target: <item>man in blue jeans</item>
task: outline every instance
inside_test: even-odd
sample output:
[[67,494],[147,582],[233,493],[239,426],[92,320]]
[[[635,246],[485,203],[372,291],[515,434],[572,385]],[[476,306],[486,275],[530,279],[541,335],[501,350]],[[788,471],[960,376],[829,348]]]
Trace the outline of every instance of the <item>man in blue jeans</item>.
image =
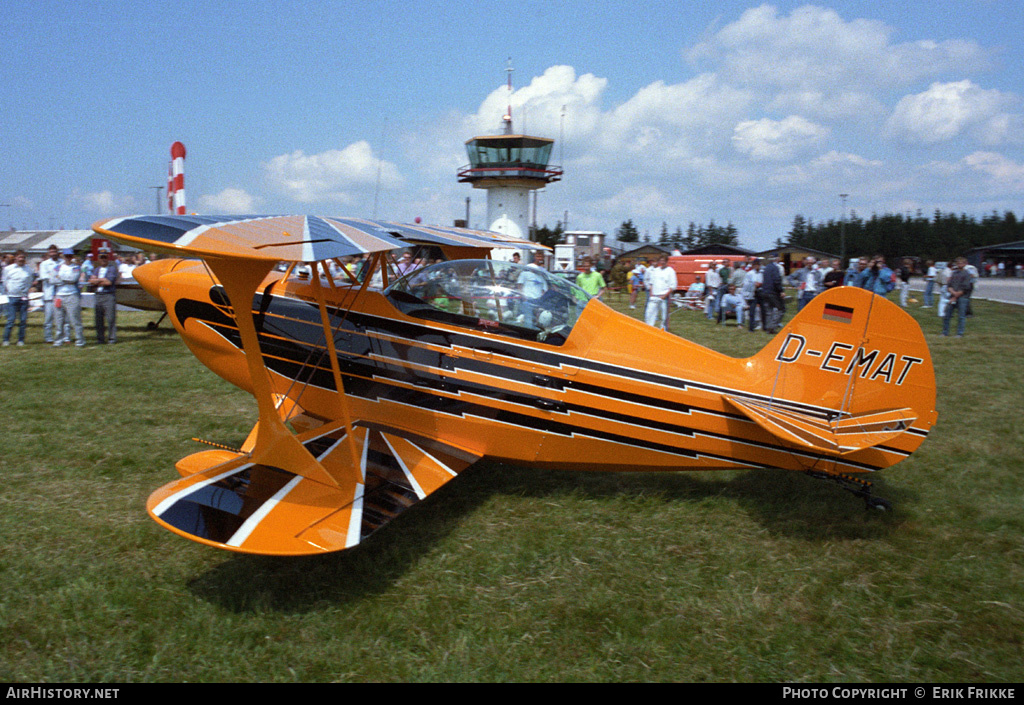
[[26,254],[20,250],[15,253],[14,262],[3,269],[2,283],[8,297],[7,312],[7,322],[4,330],[3,345],[8,347],[13,328],[17,319],[19,324],[18,339],[17,344],[23,347],[25,339],[29,301],[29,291],[35,279],[35,273],[26,264]]
[[926,265],[924,300],[923,308],[928,308],[932,307],[933,301],[933,296],[937,271],[933,261],[927,260]]
[[946,285],[950,298],[944,314],[942,336],[948,336],[951,318],[955,308],[958,320],[957,327],[957,337],[963,337],[965,328],[965,322],[969,304],[972,287],[970,274],[966,267],[967,262],[965,258],[961,257],[954,262],[954,270]]

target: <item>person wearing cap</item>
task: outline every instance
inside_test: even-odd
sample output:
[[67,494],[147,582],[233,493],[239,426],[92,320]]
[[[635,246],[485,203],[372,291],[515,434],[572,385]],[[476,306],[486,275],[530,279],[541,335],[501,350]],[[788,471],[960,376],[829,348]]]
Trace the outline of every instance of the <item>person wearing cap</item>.
[[94,289],[94,310],[96,334],[98,344],[114,344],[116,340],[116,307],[115,292],[119,279],[119,269],[116,263],[110,261],[110,250],[101,247],[98,254],[98,262],[88,282]]
[[58,347],[67,340],[64,338],[65,324],[69,324],[74,329],[77,347],[85,347],[85,342],[81,314],[81,294],[80,289],[81,267],[74,262],[74,251],[69,248],[62,251],[63,261],[57,271],[57,278],[58,282],[55,294],[56,317],[57,329],[53,346]]
[[23,347],[27,325],[27,317],[29,302],[29,291],[36,278],[35,273],[26,264],[26,257],[24,251],[18,250],[14,256],[14,262],[3,268],[2,277],[2,283],[8,297],[7,310],[7,321],[4,329],[3,346],[8,346],[13,328],[17,320],[19,325],[18,338],[17,344]]
[[942,335],[948,337],[950,330],[950,325],[953,313],[957,312],[957,338],[963,338],[965,331],[965,320],[968,314],[969,301],[973,290],[973,282],[966,258],[958,257],[951,266],[952,272],[946,285],[950,297],[944,313]]

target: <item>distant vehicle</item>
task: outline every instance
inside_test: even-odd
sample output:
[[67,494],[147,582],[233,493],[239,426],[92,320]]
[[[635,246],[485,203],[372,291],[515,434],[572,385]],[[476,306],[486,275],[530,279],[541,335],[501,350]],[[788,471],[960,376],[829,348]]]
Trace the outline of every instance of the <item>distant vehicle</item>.
[[140,285],[134,282],[128,283],[119,283],[115,290],[115,299],[117,304],[141,310],[166,312],[166,306],[161,299],[148,292]]
[[573,245],[561,244],[554,245],[554,260],[552,270],[559,273],[563,273],[571,271],[575,273],[575,248]]
[[677,291],[683,293],[694,283],[697,274],[705,275],[712,264],[720,265],[723,260],[727,260],[732,263],[738,262],[742,263],[746,261],[747,257],[743,255],[676,255],[669,257],[668,264],[675,270],[677,277]]

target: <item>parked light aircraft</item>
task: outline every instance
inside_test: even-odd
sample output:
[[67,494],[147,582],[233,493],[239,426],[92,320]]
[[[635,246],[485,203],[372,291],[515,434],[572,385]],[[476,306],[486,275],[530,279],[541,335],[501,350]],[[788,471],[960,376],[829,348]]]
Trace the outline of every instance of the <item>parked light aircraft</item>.
[[[194,216],[136,216],[94,224],[95,232],[137,247],[177,255],[135,269],[137,281],[165,302],[169,317],[193,353],[212,371],[255,396],[259,420],[240,449],[207,449],[178,461],[179,478],[153,493],[146,504],[151,517],[171,531],[201,543],[240,552],[280,555],[312,554],[351,548],[481,458],[548,468],[625,471],[779,468],[837,481],[875,506],[886,506],[863,477],[905,459],[922,443],[936,420],[934,372],[919,325],[896,305],[863,289],[841,288],[818,294],[759,354],[733,359],[617,312],[564,279],[542,270],[486,258],[492,247],[538,248],[537,244],[480,231],[314,216],[218,217]],[[445,259],[393,281],[385,264],[388,251],[426,244],[442,252]],[[370,274],[361,280],[336,267],[340,258],[369,253]]]

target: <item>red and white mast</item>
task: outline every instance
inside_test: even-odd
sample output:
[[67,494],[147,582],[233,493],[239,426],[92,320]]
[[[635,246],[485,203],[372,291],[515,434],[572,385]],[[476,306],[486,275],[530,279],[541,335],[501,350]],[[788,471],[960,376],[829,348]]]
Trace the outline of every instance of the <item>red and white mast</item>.
[[174,142],[171,147],[171,162],[169,167],[168,186],[168,209],[173,214],[186,214],[184,183],[184,162],[187,151],[181,142]]

